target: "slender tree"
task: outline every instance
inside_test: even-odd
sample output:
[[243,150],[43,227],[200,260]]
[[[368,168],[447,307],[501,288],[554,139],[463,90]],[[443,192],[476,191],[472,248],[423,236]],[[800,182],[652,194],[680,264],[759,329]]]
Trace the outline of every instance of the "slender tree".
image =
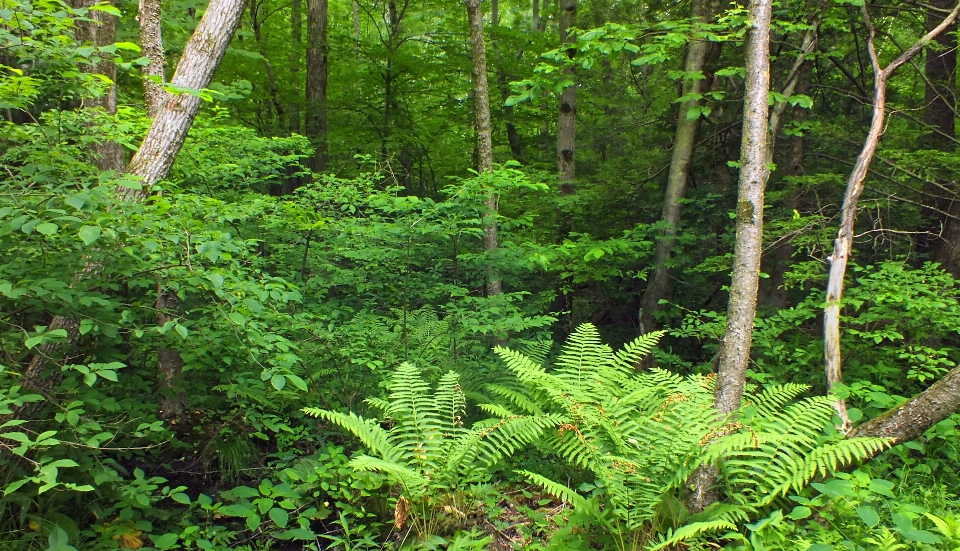
[[[867,31],[866,41],[867,51],[874,74],[874,88],[873,111],[871,125],[863,146],[848,180],[841,212],[840,228],[834,244],[834,249],[829,258],[830,266],[826,291],[826,305],[824,309],[824,354],[827,385],[829,390],[842,382],[842,370],[840,340],[840,310],[845,272],[852,250],[854,225],[856,217],[858,200],[863,190],[868,171],[883,132],[886,113],[886,90],[887,84],[894,71],[914,57],[933,39],[953,24],[960,12],[960,4],[938,25],[891,62],[887,67],[881,67],[875,44],[876,32],[870,17],[868,6],[863,4],[861,11]],[[849,428],[849,420],[843,399],[836,401],[836,408],[844,429]]]
[[[729,415],[739,408],[745,384],[745,376],[749,361],[758,290],[763,231],[763,205],[764,189],[769,176],[768,131],[770,67],[769,60],[770,26],[773,0],[751,0],[749,11],[751,24],[745,47],[746,68],[745,75],[745,91],[736,223],[736,237],[726,325],[719,358],[719,367],[716,380],[715,407],[721,415]],[[717,477],[716,467],[699,469],[691,482],[695,489],[688,499],[688,505],[698,512],[717,499],[712,489]]]
[[[116,17],[103,10],[90,10],[87,14],[88,20],[77,20],[76,36],[77,42],[89,42],[96,46],[106,46],[116,41]],[[101,96],[87,101],[86,106],[93,108],[102,108],[106,114],[116,114],[117,109],[116,74],[116,67],[113,61],[104,57],[99,57],[94,63],[86,68],[87,72],[103,75],[112,81],[108,88]],[[105,141],[93,145],[93,156],[98,167],[104,171],[112,170],[118,172],[123,170],[125,163],[123,147],[114,141]],[[101,2],[94,0],[73,0],[73,8],[89,8]],[[99,56],[105,56],[108,54],[95,54]]]
[[291,77],[296,96],[290,107],[289,124],[291,132],[295,133],[300,132],[300,110],[302,98],[301,93],[302,87],[300,80],[302,50],[303,0],[291,0],[291,17],[290,22],[291,28],[290,69]]
[[[126,201],[140,202],[149,196],[151,186],[168,175],[202,102],[200,97],[185,93],[169,97],[155,117],[139,149],[127,166],[127,172],[140,180],[140,187],[118,187],[115,196],[119,203]],[[201,89],[208,86],[216,69],[223,57],[242,16],[246,0],[211,0],[200,22],[185,47],[170,84],[178,88]],[[41,377],[47,361],[64,343],[50,343],[41,346],[23,371],[22,385],[26,388],[50,388],[52,380]],[[68,335],[66,342],[71,342],[77,338],[77,322],[62,316],[54,316],[47,330],[64,329]],[[90,274],[96,272],[98,266],[92,265],[87,269]]]
[[[697,129],[701,118],[699,110],[704,79],[703,72],[711,45],[705,38],[695,37],[689,43],[684,64],[684,76],[681,97],[685,99],[680,106],[669,172],[666,185],[662,213],[662,229],[657,240],[653,264],[654,270],[641,300],[640,321],[642,333],[658,329],[654,313],[660,309],[660,301],[669,295],[671,285],[670,260],[676,241],[677,226],[681,215],[681,206],[692,162]],[[705,23],[711,21],[713,8],[711,0],[693,0],[691,6],[693,23]]]
[[165,55],[162,40],[161,26],[162,12],[160,0],[140,0],[138,5],[139,23],[139,31],[142,54],[148,59],[148,63],[143,70],[145,103],[148,117],[155,117],[166,99],[166,93],[161,85],[165,82]]
[[306,100],[307,104],[306,123],[307,135],[313,143],[315,150],[311,165],[313,172],[321,172],[326,169],[327,155],[327,84],[328,80],[327,49],[328,0],[307,0],[308,20],[306,68]]
[[[576,98],[576,83],[564,88],[560,97],[559,106],[557,144],[557,164],[561,194],[568,195],[575,193],[575,176]],[[575,57],[577,50],[575,43],[577,38],[568,30],[576,23],[577,0],[560,0],[560,7],[561,11],[559,28],[561,48],[565,48],[567,56],[571,59]],[[573,79],[573,71],[569,68],[568,75]]]
[[[489,102],[489,91],[486,66],[486,51],[483,30],[483,19],[480,0],[465,0],[470,30],[470,39],[472,54],[472,74],[476,120],[476,133],[478,156],[478,171],[482,174],[492,171],[493,162],[490,109]],[[498,209],[498,197],[491,189],[487,202],[487,217],[484,223],[484,231],[483,246],[488,256],[492,256],[498,246],[498,230],[496,220]],[[487,295],[492,296],[501,294],[501,281],[494,267],[487,265]]]

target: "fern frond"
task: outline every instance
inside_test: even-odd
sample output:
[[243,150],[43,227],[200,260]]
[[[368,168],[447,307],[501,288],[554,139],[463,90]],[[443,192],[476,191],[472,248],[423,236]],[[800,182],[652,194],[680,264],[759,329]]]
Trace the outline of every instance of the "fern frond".
[[306,414],[329,421],[347,430],[356,436],[370,451],[379,455],[385,460],[395,462],[402,461],[403,452],[391,443],[389,433],[381,427],[376,420],[367,420],[351,412],[347,414],[316,408],[308,408],[301,409]]
[[553,481],[539,474],[524,470],[516,471],[530,482],[542,488],[547,494],[572,504],[574,508],[587,509],[587,503],[589,502],[575,491],[564,485]]
[[390,476],[392,480],[401,485],[408,496],[415,498],[422,496],[427,490],[430,481],[420,473],[397,462],[380,459],[365,455],[360,455],[350,460],[350,466],[359,471],[373,471],[385,473]]
[[655,347],[666,332],[667,331],[660,330],[641,335],[629,343],[625,344],[623,348],[614,354],[614,360],[618,367],[628,373],[632,373],[641,365],[642,361]]

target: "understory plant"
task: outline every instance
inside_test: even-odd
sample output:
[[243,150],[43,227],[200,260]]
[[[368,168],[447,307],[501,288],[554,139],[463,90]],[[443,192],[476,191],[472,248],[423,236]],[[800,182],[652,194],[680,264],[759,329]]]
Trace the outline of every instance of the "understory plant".
[[315,408],[304,408],[304,412],[340,426],[358,438],[369,452],[354,457],[350,464],[355,470],[380,472],[399,489],[395,510],[396,527],[401,528],[408,522],[421,540],[436,533],[444,522],[444,512],[455,521],[465,518],[467,488],[488,480],[493,464],[539,438],[547,428],[556,426],[560,417],[556,414],[515,416],[483,420],[465,428],[466,401],[457,373],[450,371],[440,378],[436,390],[432,392],[420,369],[409,363],[403,363],[392,374],[388,399],[367,398],[367,403],[383,412],[383,419],[369,419],[357,415]]
[[[658,369],[637,373],[641,361],[663,334],[659,332],[642,335],[616,352],[602,342],[596,327],[584,323],[571,335],[551,370],[525,354],[501,347],[496,350],[517,379],[511,384],[491,385],[490,391],[501,398],[501,403],[484,405],[485,410],[502,415],[560,415],[558,432],[543,439],[543,445],[566,462],[595,476],[593,496],[586,496],[565,485],[528,470],[520,474],[579,509],[588,511],[598,524],[609,532],[617,549],[661,548],[721,531],[734,531],[792,490],[800,489],[815,476],[832,474],[839,466],[871,456],[885,447],[884,441],[876,438],[845,438],[830,429],[833,410],[827,397],[806,398],[790,404],[808,388],[795,384],[771,386],[746,396],[737,417],[723,418],[713,408],[713,376],[685,377]],[[725,498],[698,515],[691,515],[683,503],[686,480],[702,465],[718,466]]]

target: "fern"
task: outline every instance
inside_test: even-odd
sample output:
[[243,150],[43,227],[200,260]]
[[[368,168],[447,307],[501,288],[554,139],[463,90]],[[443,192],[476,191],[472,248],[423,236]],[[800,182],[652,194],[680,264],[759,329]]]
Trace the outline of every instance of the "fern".
[[[542,443],[569,464],[591,471],[603,493],[603,510],[585,511],[604,520],[605,527],[618,532],[615,539],[623,549],[651,538],[663,503],[678,503],[688,477],[703,463],[719,465],[729,498],[660,535],[654,548],[658,549],[718,531],[737,529],[780,496],[806,485],[813,477],[831,474],[841,466],[871,456],[885,446],[884,440],[870,438],[832,439],[824,435],[834,411],[828,398],[796,399],[808,389],[797,384],[770,386],[746,395],[736,422],[720,417],[713,407],[713,379],[699,376],[685,377],[659,369],[637,374],[642,358],[649,353],[663,332],[643,335],[616,352],[602,343],[598,330],[587,323],[576,329],[549,370],[539,360],[506,348],[495,349],[516,380],[488,386],[488,392],[502,401],[481,406],[485,411],[531,415],[559,414],[559,430],[544,436]],[[519,473],[551,494],[581,507],[600,506],[570,488],[525,470]]]
[[420,537],[432,533],[446,498],[458,493],[469,484],[479,482],[488,476],[490,467],[501,459],[542,436],[544,431],[558,424],[561,417],[555,413],[532,416],[510,416],[478,422],[468,429],[462,425],[466,402],[457,373],[450,372],[442,376],[434,392],[425,381],[419,369],[405,362],[392,373],[388,400],[367,400],[370,404],[382,410],[391,424],[389,429],[382,428],[380,420],[365,419],[353,413],[344,413],[314,408],[303,408],[304,412],[336,424],[356,436],[369,452],[350,461],[352,467],[358,470],[381,472],[390,481],[401,488],[402,498],[412,504],[409,511],[413,525]]

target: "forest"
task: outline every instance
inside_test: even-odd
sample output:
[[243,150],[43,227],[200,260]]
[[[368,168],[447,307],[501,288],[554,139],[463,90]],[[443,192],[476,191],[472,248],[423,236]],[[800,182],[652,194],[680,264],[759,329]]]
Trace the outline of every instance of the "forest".
[[0,0],[0,549],[13,551],[696,550],[960,550],[960,168],[957,61],[959,5],[950,0],[682,0]]

